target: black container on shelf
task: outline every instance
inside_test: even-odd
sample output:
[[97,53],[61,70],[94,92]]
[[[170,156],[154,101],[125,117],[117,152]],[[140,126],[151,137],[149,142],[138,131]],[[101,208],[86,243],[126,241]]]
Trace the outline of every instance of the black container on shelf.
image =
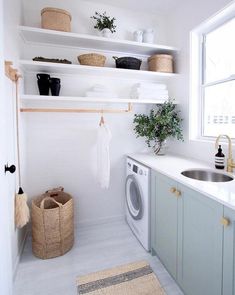
[[114,59],[116,63],[116,68],[131,69],[136,70],[140,70],[140,68],[142,61],[139,59],[132,57],[121,57],[119,58],[115,56],[113,56]]
[[50,81],[50,87],[52,96],[59,96],[60,91],[61,87],[60,80],[59,78],[51,78]]
[[39,74],[35,75],[37,76],[37,81],[40,95],[49,95],[50,81],[50,75],[46,74]]

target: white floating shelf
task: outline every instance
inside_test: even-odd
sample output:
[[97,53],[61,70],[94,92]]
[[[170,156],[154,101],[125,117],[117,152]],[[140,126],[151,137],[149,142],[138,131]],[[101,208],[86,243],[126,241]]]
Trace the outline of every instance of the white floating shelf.
[[141,99],[121,98],[108,98],[88,97],[81,97],[61,96],[50,96],[32,95],[26,94],[28,95],[21,95],[21,102],[25,103],[42,102],[70,102],[91,103],[120,103],[120,104],[124,103],[145,104],[161,104],[165,102],[167,100],[163,99],[161,100],[159,99],[153,100],[155,99],[145,99],[139,100]]
[[33,44],[55,45],[60,46],[87,49],[101,50],[103,51],[120,52],[128,54],[145,55],[147,56],[159,53],[165,53],[171,54],[175,53],[179,50],[174,47],[162,45],[155,44],[141,43],[133,41],[125,40],[121,40],[96,36],[85,34],[70,33],[31,27],[23,26],[19,27],[20,34],[25,42]]
[[129,79],[149,80],[157,82],[158,81],[164,81],[169,78],[176,76],[178,74],[170,73],[165,73],[148,71],[138,70],[120,69],[108,67],[99,67],[89,66],[70,64],[65,64],[45,62],[41,62],[26,60],[20,60],[19,63],[23,71],[31,72],[36,73],[41,72],[45,73],[58,74],[63,74],[72,75],[77,74],[98,75],[105,76],[114,78]]

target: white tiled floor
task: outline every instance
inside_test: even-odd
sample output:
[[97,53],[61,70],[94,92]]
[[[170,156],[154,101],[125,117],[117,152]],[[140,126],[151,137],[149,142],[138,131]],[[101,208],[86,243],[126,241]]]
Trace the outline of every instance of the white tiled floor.
[[152,256],[143,249],[125,222],[114,222],[114,223],[92,226],[78,230],[76,241],[73,249],[62,257],[46,260],[41,260],[32,256],[31,245],[31,240],[28,239],[19,267],[14,286],[14,295],[77,295],[75,280],[77,276],[131,262],[137,261],[143,259],[149,261],[153,269],[165,290],[168,295],[183,295],[183,294],[157,258]]

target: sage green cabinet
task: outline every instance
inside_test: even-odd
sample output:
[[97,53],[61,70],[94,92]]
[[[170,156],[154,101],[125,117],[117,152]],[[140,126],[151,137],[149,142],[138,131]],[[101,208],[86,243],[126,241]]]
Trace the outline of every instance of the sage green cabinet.
[[178,247],[179,251],[178,261],[177,280],[186,295],[197,295],[201,294],[210,295],[221,295],[222,285],[222,277],[223,233],[223,227],[221,224],[221,219],[223,215],[223,205],[210,199],[191,189],[180,184],[181,197],[178,200]]
[[[223,227],[220,220],[223,216],[223,205],[206,197],[199,193],[159,173],[152,172],[152,196],[151,200],[152,216],[152,245],[153,253],[156,253],[169,272],[175,279],[186,295],[235,295],[235,293],[222,293],[223,284]],[[233,261],[233,265],[227,265],[228,270],[235,266]],[[235,221],[235,213],[233,217]],[[234,236],[229,238],[234,239]]]
[[225,223],[224,230],[224,238],[223,269],[223,295],[235,295],[235,211],[226,207],[224,207],[224,218]]
[[177,271],[177,218],[178,220],[177,211],[177,198],[173,196],[170,190],[177,185],[174,181],[160,174],[154,173],[152,179],[153,186],[152,187],[153,195],[152,204],[153,216],[155,217],[154,224],[154,232],[152,232],[152,242],[153,248],[157,255],[171,275],[176,279]]

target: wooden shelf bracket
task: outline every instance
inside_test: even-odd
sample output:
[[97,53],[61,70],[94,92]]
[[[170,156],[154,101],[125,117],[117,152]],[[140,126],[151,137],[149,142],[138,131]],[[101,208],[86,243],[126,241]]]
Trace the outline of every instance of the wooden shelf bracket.
[[18,70],[13,68],[12,65],[14,64],[10,61],[5,61],[5,74],[11,81],[15,82],[19,81],[18,80],[21,76],[18,72]]

